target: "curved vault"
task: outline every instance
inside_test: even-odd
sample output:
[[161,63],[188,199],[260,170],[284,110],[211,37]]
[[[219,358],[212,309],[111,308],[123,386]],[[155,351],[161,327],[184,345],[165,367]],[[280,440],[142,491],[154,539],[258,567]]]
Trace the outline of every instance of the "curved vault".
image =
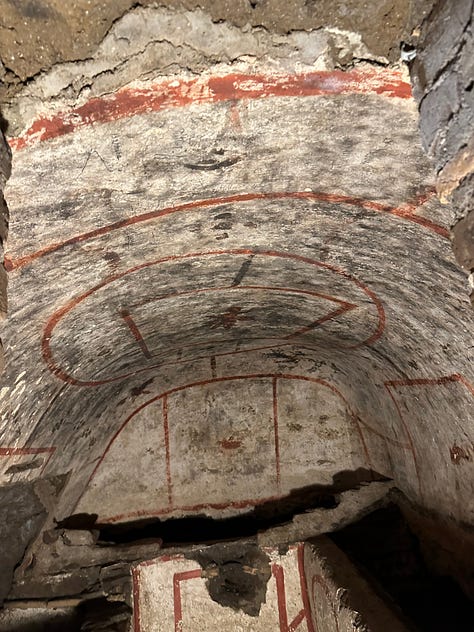
[[431,170],[418,145],[416,109],[407,83],[397,71],[364,68],[350,72],[244,75],[211,74],[192,80],[185,76],[125,89],[64,112],[47,114],[12,142],[15,168],[6,190],[12,221],[7,257],[10,304],[5,334],[7,371],[2,392],[1,471],[4,482],[72,472],[58,517],[80,512],[97,513],[101,522],[119,522],[137,517],[234,514],[307,485],[330,483],[337,472],[366,468],[390,477],[417,504],[464,522],[473,521],[471,462],[474,401],[472,366],[465,350],[472,344],[472,312],[464,295],[464,277],[454,264],[446,232],[451,220],[446,209],[441,212],[432,188]]

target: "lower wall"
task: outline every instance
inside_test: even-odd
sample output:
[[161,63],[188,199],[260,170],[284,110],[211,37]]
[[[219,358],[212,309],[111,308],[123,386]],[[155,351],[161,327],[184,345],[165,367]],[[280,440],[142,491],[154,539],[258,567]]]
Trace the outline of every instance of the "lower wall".
[[266,631],[331,632],[378,631],[406,632],[407,628],[374,592],[338,547],[325,537],[319,537],[310,543],[300,543],[289,548],[285,553],[273,548],[258,548],[254,545],[219,545],[181,555],[157,558],[138,565],[133,572],[134,600],[134,632],[152,632],[156,630],[172,630],[183,632],[194,630],[210,630],[250,632]]

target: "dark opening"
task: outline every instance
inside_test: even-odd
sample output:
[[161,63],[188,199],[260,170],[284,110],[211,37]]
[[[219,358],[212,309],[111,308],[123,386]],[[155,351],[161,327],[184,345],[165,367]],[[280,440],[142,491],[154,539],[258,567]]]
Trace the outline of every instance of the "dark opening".
[[334,476],[332,485],[313,485],[298,489],[283,497],[264,502],[244,514],[224,519],[218,519],[200,515],[181,518],[171,518],[162,520],[153,518],[114,525],[103,525],[96,523],[97,515],[79,514],[73,515],[58,523],[56,528],[71,529],[90,529],[99,531],[99,542],[114,543],[131,543],[146,540],[163,540],[162,548],[186,544],[205,544],[249,538],[255,536],[261,531],[290,522],[296,514],[319,508],[328,509],[335,508],[339,503],[339,494],[350,489],[355,489],[362,484],[378,480],[389,480],[373,471],[360,468],[354,471],[342,471]]
[[411,531],[404,517],[396,505],[392,504],[384,508],[376,511],[356,523],[352,524],[338,532],[329,534],[332,539],[353,561],[365,577],[386,600],[387,595],[413,624],[413,629],[422,632],[454,632],[473,629],[474,621],[474,604],[465,594],[456,582],[450,577],[436,575],[427,565],[422,555],[418,539]]

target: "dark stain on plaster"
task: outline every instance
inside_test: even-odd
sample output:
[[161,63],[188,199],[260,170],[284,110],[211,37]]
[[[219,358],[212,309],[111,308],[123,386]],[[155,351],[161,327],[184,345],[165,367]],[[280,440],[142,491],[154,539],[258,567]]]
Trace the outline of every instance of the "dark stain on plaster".
[[200,162],[196,163],[183,163],[183,166],[189,169],[194,170],[200,170],[207,171],[216,170],[234,165],[242,159],[239,157],[233,157],[218,161],[212,159],[204,160]]
[[253,255],[243,262],[239,270],[233,280],[231,284],[232,287],[235,287],[239,285],[247,274],[252,263]]
[[242,611],[248,615],[258,617],[262,604],[265,603],[267,583],[271,576],[270,559],[255,543],[234,543],[215,545],[199,551],[186,554],[187,558],[197,561],[202,568],[202,574],[206,579],[206,584],[210,597],[216,602],[223,606]]
[[148,394],[150,391],[147,390],[147,387],[153,383],[154,379],[155,378],[150,378],[150,379],[146,381],[142,384],[140,386],[134,387],[130,390],[130,394],[132,398],[135,398],[143,394]]
[[11,466],[6,470],[6,474],[14,474],[21,473],[27,471],[36,469],[42,466],[44,462],[43,458],[40,457],[28,462],[15,464]]
[[232,329],[239,321],[244,320],[248,320],[248,317],[243,314],[241,306],[231,306],[227,311],[221,314],[214,316],[210,319],[209,327],[212,329],[217,329],[221,327],[226,330]]

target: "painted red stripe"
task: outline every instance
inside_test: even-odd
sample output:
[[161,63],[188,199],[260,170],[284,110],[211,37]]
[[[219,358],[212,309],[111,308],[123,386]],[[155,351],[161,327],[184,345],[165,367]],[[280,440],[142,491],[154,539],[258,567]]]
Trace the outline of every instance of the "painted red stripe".
[[222,197],[197,200],[129,217],[84,233],[75,236],[60,242],[53,243],[37,251],[18,258],[9,258],[7,254],[4,259],[5,268],[9,272],[19,269],[41,257],[51,254],[65,247],[84,242],[139,223],[151,221],[176,213],[187,212],[202,208],[210,208],[225,204],[250,202],[257,200],[271,200],[298,199],[325,202],[333,204],[344,204],[351,205],[375,212],[390,214],[402,219],[416,223],[444,237],[449,239],[449,230],[425,218],[414,214],[420,204],[424,203],[428,198],[434,196],[434,190],[430,189],[406,204],[397,207],[356,197],[329,193],[300,191],[289,192],[246,193]]
[[276,564],[272,564],[272,573],[276,582],[279,622],[280,632],[288,632],[288,621],[286,603],[286,598],[284,578],[284,573],[282,567]]
[[306,574],[304,560],[304,550],[305,546],[304,543],[299,543],[297,548],[298,570],[300,581],[301,592],[305,615],[308,632],[315,632],[313,622],[308,591]]
[[180,584],[183,581],[201,577],[201,569],[196,569],[198,570],[186,571],[175,574],[173,580],[174,613],[175,632],[182,632],[182,602]]
[[311,331],[315,329],[319,326],[330,320],[339,316],[349,311],[358,307],[358,306],[354,304],[347,303],[344,306],[311,323],[310,325],[303,327],[295,332],[289,335],[284,337],[284,339],[289,340],[295,337],[302,335]]
[[393,380],[385,382],[386,385],[393,387],[420,385],[441,385],[453,382],[459,382],[466,386],[470,391],[474,393],[474,388],[461,374],[450,374],[452,375],[442,376],[434,378],[411,378],[413,379],[406,378],[397,380]]
[[146,344],[138,327],[134,321],[129,311],[125,309],[121,309],[119,313],[127,325],[145,357],[151,359],[151,354]]
[[168,496],[168,501],[169,509],[171,510],[173,506],[172,485],[171,467],[170,446],[169,434],[168,411],[168,396],[164,394],[162,401],[163,426],[164,430],[165,451],[166,469],[167,490]]
[[133,567],[132,570],[133,601],[133,612],[134,632],[141,632],[140,609],[140,567]]
[[411,98],[411,87],[397,70],[365,68],[346,72],[338,70],[293,74],[232,74],[192,79],[166,79],[147,88],[124,88],[110,95],[93,98],[86,103],[73,109],[36,120],[22,136],[10,140],[11,147],[17,151],[35,143],[56,138],[93,124],[110,122],[124,118],[171,108],[182,107],[195,103],[200,104],[227,101],[234,103],[242,99],[256,99],[272,97],[294,97],[321,96],[358,93],[363,94],[373,94],[406,99]]

